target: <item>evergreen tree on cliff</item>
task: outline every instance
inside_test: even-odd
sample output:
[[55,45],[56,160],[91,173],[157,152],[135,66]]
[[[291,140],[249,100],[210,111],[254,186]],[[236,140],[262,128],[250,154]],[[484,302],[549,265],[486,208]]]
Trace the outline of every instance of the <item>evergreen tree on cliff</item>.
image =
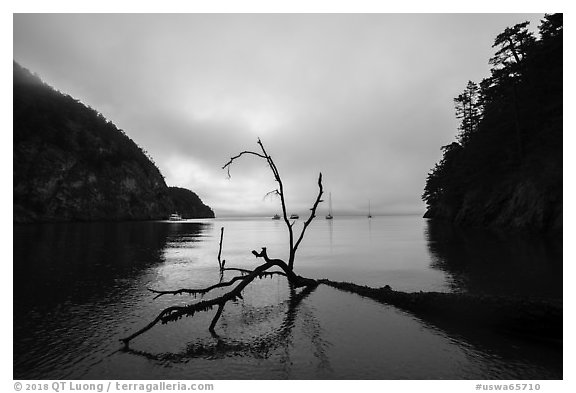
[[533,231],[557,231],[562,229],[562,50],[562,14],[545,15],[539,29],[539,39],[528,30],[528,22],[519,23],[498,35],[494,41],[495,54],[490,60],[492,74],[478,85],[469,82],[464,92],[455,99],[457,117],[461,120],[459,140],[443,148],[444,156],[428,175],[423,197],[429,208],[425,217],[445,219],[463,225],[503,227]]

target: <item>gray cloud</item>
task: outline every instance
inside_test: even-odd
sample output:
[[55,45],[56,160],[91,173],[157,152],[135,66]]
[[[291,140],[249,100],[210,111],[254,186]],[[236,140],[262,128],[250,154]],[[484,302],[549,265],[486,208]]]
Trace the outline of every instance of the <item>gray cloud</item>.
[[237,214],[269,214],[277,209],[277,202],[261,198],[275,186],[264,165],[249,158],[233,167],[230,181],[220,168],[230,156],[242,150],[256,148],[255,141],[260,135],[276,161],[286,182],[291,210],[304,213],[314,197],[317,172],[323,171],[326,189],[332,192],[335,210],[344,213],[364,213],[369,198],[376,213],[423,213],[424,207],[420,199],[427,172],[440,157],[440,147],[455,138],[457,124],[453,114],[452,99],[462,90],[469,79],[477,81],[488,75],[488,62],[494,37],[507,26],[529,19],[535,29],[543,15],[493,14],[337,14],[333,15],[303,14],[207,14],[186,15],[18,14],[14,16],[14,58],[24,66],[38,73],[45,81],[101,111],[152,155],[170,184],[191,188],[220,215]]

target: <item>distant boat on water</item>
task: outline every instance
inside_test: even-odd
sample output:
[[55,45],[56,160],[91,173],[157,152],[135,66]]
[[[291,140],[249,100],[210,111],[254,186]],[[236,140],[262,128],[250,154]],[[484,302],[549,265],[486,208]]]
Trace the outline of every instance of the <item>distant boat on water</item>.
[[183,220],[182,216],[177,213],[174,213],[169,216],[169,221],[181,221]]
[[330,219],[329,220],[333,219],[332,210],[332,206],[331,193],[329,193],[329,212],[327,216],[326,215],[326,219]]
[[369,202],[368,211],[368,218],[372,218],[370,206],[370,200],[367,202]]
[[299,215],[295,214],[291,214],[293,215],[290,215],[290,219],[299,219]]
[[279,214],[275,214],[272,218],[274,220],[279,220],[281,218]]

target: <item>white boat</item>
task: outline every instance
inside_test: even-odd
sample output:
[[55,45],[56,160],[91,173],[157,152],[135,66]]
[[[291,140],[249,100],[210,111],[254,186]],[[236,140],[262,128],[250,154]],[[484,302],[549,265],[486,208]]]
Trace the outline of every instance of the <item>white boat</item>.
[[330,219],[329,220],[333,219],[332,210],[332,206],[331,193],[329,193],[329,212],[327,216],[326,215],[326,219]]
[[184,219],[178,213],[174,213],[169,216],[169,221],[181,221]]

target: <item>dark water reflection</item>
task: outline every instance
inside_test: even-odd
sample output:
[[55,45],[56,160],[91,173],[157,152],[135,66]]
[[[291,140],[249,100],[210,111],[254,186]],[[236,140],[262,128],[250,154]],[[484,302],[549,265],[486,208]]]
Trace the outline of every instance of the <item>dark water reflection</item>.
[[479,229],[460,228],[441,222],[429,220],[426,227],[427,244],[432,258],[431,267],[445,271],[451,278],[450,283],[453,290],[502,295],[514,295],[540,297],[562,298],[562,265],[562,237],[549,237],[533,235],[517,235]]
[[50,307],[55,303],[70,300],[80,303],[94,297],[98,298],[116,282],[132,278],[148,266],[161,262],[163,249],[171,238],[181,241],[190,241],[202,233],[209,224],[197,223],[184,227],[161,225],[146,223],[104,223],[82,224],[28,225],[14,227],[14,260],[27,263],[15,263],[14,268],[15,280],[20,284],[14,288],[15,305],[33,305]]
[[138,223],[89,223],[30,225],[14,226],[14,356],[15,376],[39,377],[44,376],[67,377],[56,369],[71,365],[89,355],[112,330],[107,324],[115,323],[146,290],[142,285],[142,275],[149,274],[149,268],[163,262],[163,251],[171,240],[181,241],[185,239],[193,241],[212,225],[198,222],[187,226],[169,226],[148,222]]
[[[230,265],[246,268],[256,266],[250,250],[267,245],[271,254],[281,256],[286,237],[284,227],[271,220],[249,219],[175,223],[157,222],[30,225],[14,226],[14,377],[18,379],[273,379],[284,378],[301,379],[336,378],[361,379],[545,379],[562,377],[562,351],[507,337],[500,337],[482,332],[452,332],[385,305],[322,286],[314,290],[293,290],[280,278],[258,280],[244,290],[244,300],[227,306],[217,328],[216,338],[206,330],[213,314],[205,313],[167,325],[157,326],[136,340],[129,351],[121,351],[118,339],[152,319],[164,307],[196,301],[191,297],[164,297],[154,300],[147,288],[206,287],[219,279],[216,258],[221,225],[227,227],[223,255]],[[540,296],[561,296],[561,252],[553,245],[480,233],[467,233],[412,217],[365,220],[356,218],[314,221],[299,256],[303,275],[352,281],[377,287],[394,281],[403,290],[448,290],[499,293],[528,293]]]
[[[228,356],[250,356],[265,359],[270,357],[275,350],[282,348],[285,353],[289,351],[293,338],[293,331],[295,326],[298,309],[303,300],[316,290],[316,287],[309,287],[298,290],[290,286],[288,299],[280,304],[269,307],[261,308],[243,309],[246,318],[255,318],[259,320],[266,319],[283,313],[282,320],[278,327],[259,336],[251,337],[246,340],[233,339],[221,336],[217,333],[212,333],[212,339],[205,342],[199,342],[189,343],[184,351],[177,353],[162,353],[156,354],[127,348],[125,352],[160,362],[185,363],[191,359],[202,358],[211,359],[224,358]],[[324,350],[324,344],[320,334],[314,334],[309,337],[315,344],[315,356],[321,359],[326,368],[330,366]],[[317,320],[311,318],[308,323],[313,325],[318,333],[321,329]]]

